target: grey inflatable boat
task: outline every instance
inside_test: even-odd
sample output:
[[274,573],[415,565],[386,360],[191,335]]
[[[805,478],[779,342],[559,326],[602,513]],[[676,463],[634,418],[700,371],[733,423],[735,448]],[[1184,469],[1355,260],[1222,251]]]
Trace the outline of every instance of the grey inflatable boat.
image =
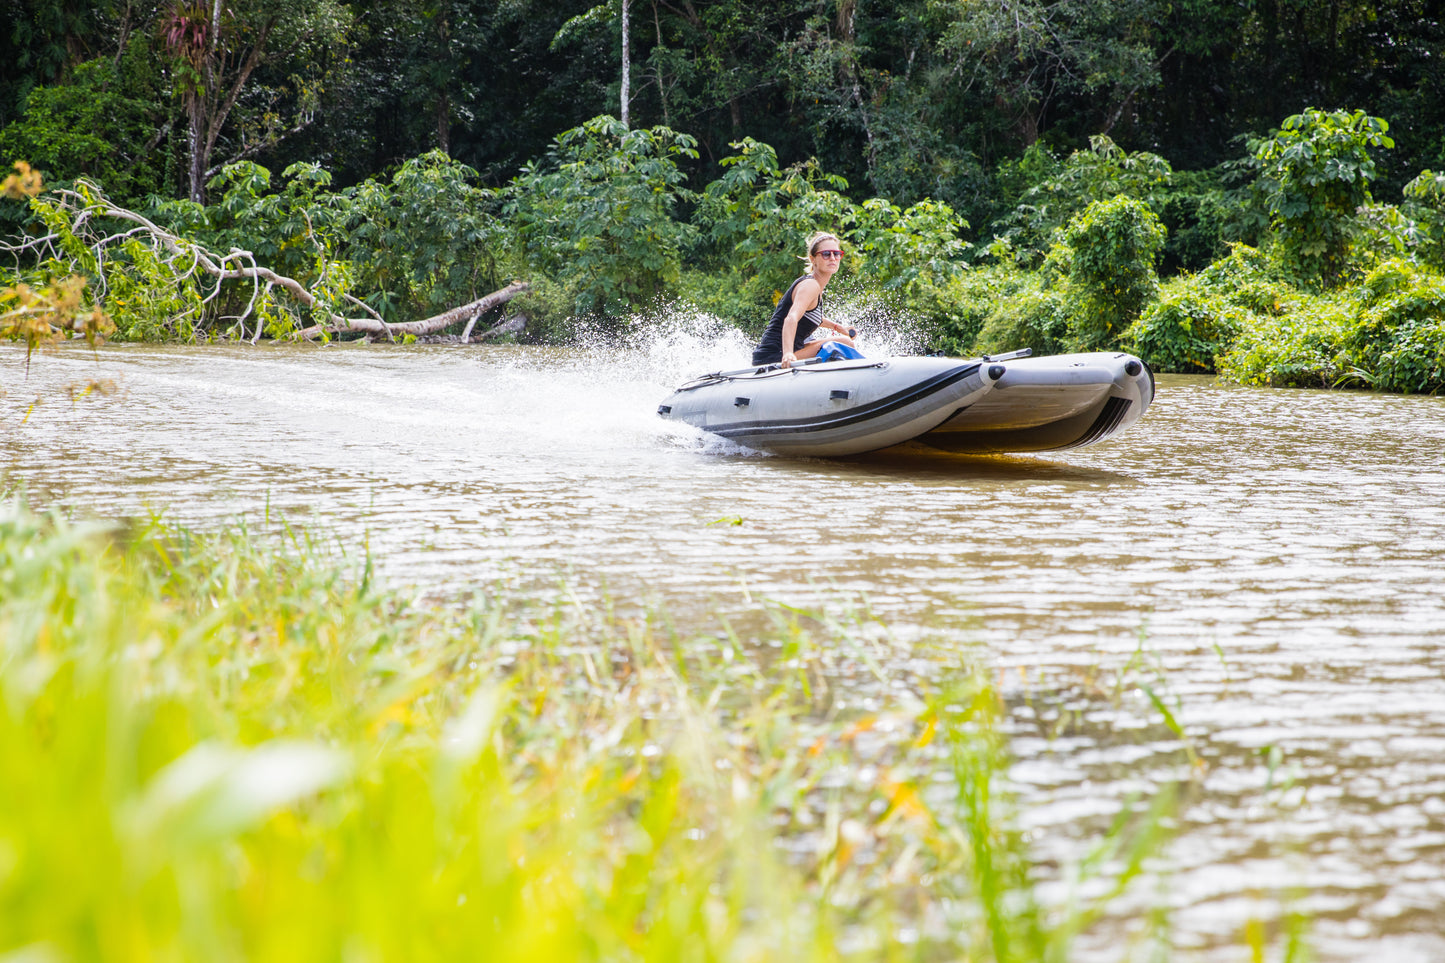
[[752,448],[782,454],[812,456],[854,455],[912,441],[952,452],[982,453],[1051,451],[1092,445],[1118,434],[1136,422],[1154,399],[1154,377],[1146,364],[1131,354],[1104,352],[1035,357],[1026,349],[1005,355],[972,359],[913,357],[804,362],[787,369],[774,364],[705,374],[681,386],[657,408],[661,418],[684,423]]

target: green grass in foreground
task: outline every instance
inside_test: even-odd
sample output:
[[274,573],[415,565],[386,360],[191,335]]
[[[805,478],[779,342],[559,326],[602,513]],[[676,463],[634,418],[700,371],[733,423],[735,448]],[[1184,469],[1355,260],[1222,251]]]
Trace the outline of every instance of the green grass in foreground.
[[[123,533],[37,516],[12,503],[0,511],[0,960],[346,960],[489,959],[584,960],[1067,960],[1075,938],[1158,850],[1169,794],[1148,813],[1126,814],[1077,873],[1092,897],[1044,908],[1004,778],[1009,759],[999,725],[1001,701],[986,673],[949,653],[907,678],[885,632],[780,614],[774,638],[744,645],[724,631],[699,639],[675,638],[658,618],[626,618],[570,606],[541,612],[481,600],[468,607],[415,602],[377,587],[360,566],[299,538],[256,538],[241,530],[198,536],[161,525]],[[871,673],[870,692],[911,692],[873,714],[843,716],[823,711],[825,691]],[[1161,934],[1147,927],[1136,952]]]

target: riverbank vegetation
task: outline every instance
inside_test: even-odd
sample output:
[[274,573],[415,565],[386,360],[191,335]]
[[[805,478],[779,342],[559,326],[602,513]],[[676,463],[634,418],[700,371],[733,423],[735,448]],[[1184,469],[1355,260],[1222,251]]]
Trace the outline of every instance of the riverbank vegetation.
[[838,295],[869,306],[863,324],[907,325],[923,349],[966,354],[1030,346],[1037,352],[1123,347],[1165,371],[1216,372],[1246,383],[1439,392],[1445,375],[1445,82],[1437,71],[1442,27],[1409,0],[1383,4],[1074,3],[841,3],[795,0],[762,10],[730,0],[704,4],[427,4],[382,0],[285,11],[263,3],[162,5],[149,13],[109,6],[33,20],[7,40],[15,56],[0,78],[0,157],[34,163],[54,189],[3,215],[14,234],[4,287],[32,291],[76,275],[122,339],[489,335],[561,342],[681,303],[754,333],[796,270],[799,239],[820,226],[841,234],[851,254]]
[[1165,679],[1143,659],[1095,673],[1074,693],[1000,689],[1001,676],[961,651],[899,642],[863,612],[806,613],[773,606],[771,628],[744,638],[723,625],[699,635],[679,633],[662,613],[585,604],[421,599],[381,586],[368,559],[294,529],[260,536],[242,526],[200,535],[149,518],[114,527],[35,515],[11,501],[0,512],[0,730],[7,757],[0,778],[0,950],[43,959],[155,958],[261,959],[485,957],[612,960],[877,959],[1068,960],[1078,940],[1105,927],[1125,954],[1165,951],[1168,915],[1109,917],[1118,896],[1149,904],[1139,885],[1159,871],[1177,798],[1169,784],[1085,829],[1077,860],[1034,859],[1010,776],[1010,731],[1056,739],[1085,724],[1092,738],[1180,740],[1175,779],[1184,786],[1202,769]]

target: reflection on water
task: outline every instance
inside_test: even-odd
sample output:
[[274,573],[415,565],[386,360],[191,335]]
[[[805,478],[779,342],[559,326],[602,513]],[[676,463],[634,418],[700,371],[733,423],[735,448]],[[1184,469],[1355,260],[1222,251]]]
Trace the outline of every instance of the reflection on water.
[[311,520],[345,535],[366,533],[383,566],[400,579],[454,590],[502,583],[518,593],[550,594],[560,573],[577,592],[659,602],[683,627],[711,625],[720,613],[744,633],[764,628],[758,598],[823,607],[865,601],[900,639],[982,648],[1002,669],[1049,682],[1083,727],[1052,738],[1046,705],[1014,712],[1021,785],[1041,852],[1064,855],[1129,793],[1179,776],[1179,748],[1167,732],[1120,744],[1090,738],[1088,723],[1113,711],[1070,680],[1129,659],[1142,638],[1164,669],[1206,769],[1183,810],[1167,901],[1177,907],[1175,940],[1202,959],[1234,959],[1245,920],[1274,913],[1281,894],[1304,885],[1322,959],[1445,960],[1445,609],[1441,596],[1445,530],[1445,400],[1336,393],[1229,389],[1198,378],[1162,378],[1157,402],[1130,434],[1103,446],[1046,457],[977,459],[913,448],[838,462],[765,458],[653,417],[671,385],[704,368],[725,367],[741,347],[695,345],[675,353],[590,355],[514,348],[111,348],[40,355],[26,377],[23,351],[0,350],[0,469],[39,503],[57,499],[107,516],[163,509],[173,519],[202,525],[239,514]]

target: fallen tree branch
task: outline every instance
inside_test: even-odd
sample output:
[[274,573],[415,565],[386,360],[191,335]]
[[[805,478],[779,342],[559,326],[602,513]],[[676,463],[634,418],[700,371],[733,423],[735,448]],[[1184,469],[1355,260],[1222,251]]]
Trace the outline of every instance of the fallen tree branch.
[[478,315],[506,303],[531,288],[527,282],[516,281],[501,289],[474,301],[451,309],[423,320],[388,325],[381,321],[368,318],[337,319],[342,324],[314,325],[298,332],[301,337],[310,339],[318,337],[325,333],[343,333],[352,332],[372,334],[395,334],[419,336],[436,333],[451,325],[461,322],[473,314]]
[[[520,334],[525,330],[527,319],[525,315],[519,313],[478,335],[476,340],[484,341],[494,338],[512,334]],[[464,335],[463,341],[471,340]]]
[[[104,296],[107,277],[105,268],[110,248],[131,240],[144,238],[179,282],[206,276],[213,287],[199,298],[198,309],[203,309],[218,297],[223,281],[250,281],[253,286],[249,303],[240,316],[227,319],[237,323],[245,339],[246,321],[254,311],[262,283],[266,294],[276,288],[323,321],[295,332],[295,336],[310,340],[333,334],[353,333],[390,338],[429,335],[469,319],[468,330],[483,313],[508,302],[531,287],[527,282],[516,281],[497,291],[423,320],[389,324],[367,304],[343,291],[340,298],[366,312],[369,317],[346,317],[331,310],[302,282],[257,264],[252,253],[234,247],[223,256],[163,228],[140,213],[112,204],[95,184],[82,180],[73,187],[54,191],[55,208],[63,209],[69,222],[66,235],[88,247],[87,272],[95,275],[100,296]],[[16,255],[45,246],[55,254],[66,238],[54,231],[42,237],[23,239],[17,244],[0,245],[0,249]],[[91,226],[104,217],[136,226],[128,230],[105,233]],[[259,339],[264,324],[258,319],[254,340]],[[481,337],[494,336],[495,328]]]

